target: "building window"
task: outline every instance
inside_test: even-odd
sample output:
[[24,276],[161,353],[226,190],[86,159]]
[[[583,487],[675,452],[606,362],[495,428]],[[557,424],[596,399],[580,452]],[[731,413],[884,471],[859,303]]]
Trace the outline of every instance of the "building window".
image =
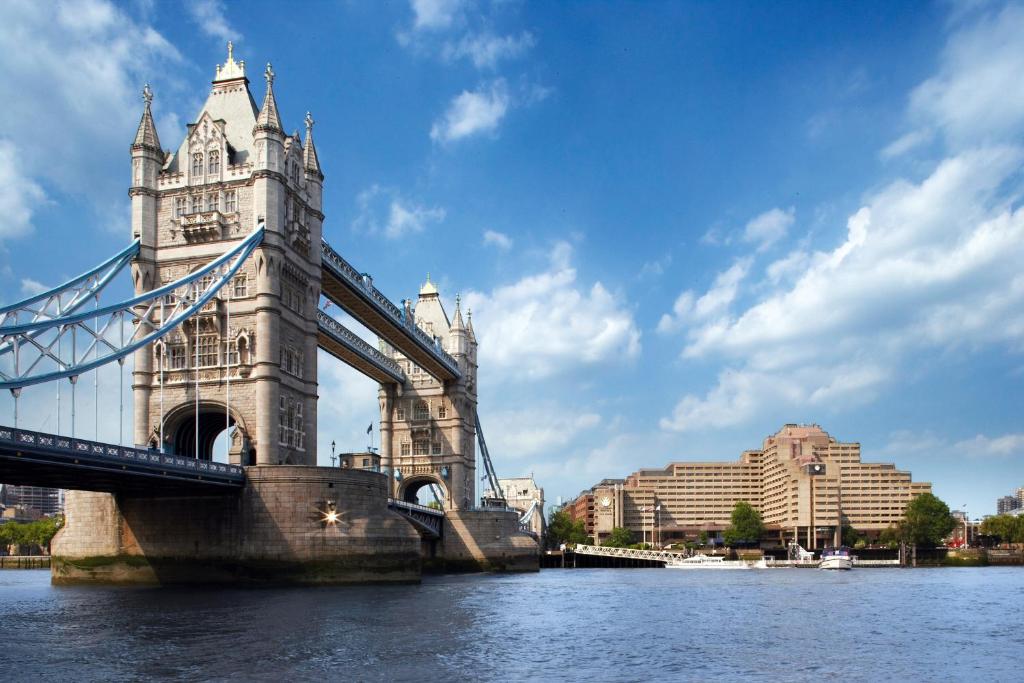
[[233,190],[225,192],[225,213],[233,213],[237,211],[237,192]]
[[200,295],[211,287],[215,277],[210,273],[199,278],[195,283],[197,289],[197,293]]
[[434,442],[432,447],[432,451],[434,455],[440,455],[442,452],[442,447],[440,442]]
[[192,170],[192,176],[195,178],[202,176],[203,172],[203,153],[193,153]]
[[220,170],[220,156],[218,151],[210,151],[208,159],[208,173],[211,175],[219,174]]
[[183,196],[179,197],[176,197],[174,203],[174,217],[179,217],[183,215],[187,212],[187,198]]
[[247,297],[247,276],[243,274],[244,275],[237,275],[233,280],[233,297],[238,298]]
[[219,210],[219,193],[213,193],[207,194],[206,199],[206,211],[210,212]]
[[218,341],[216,335],[203,335],[198,337],[197,342],[197,352],[198,360],[197,367],[214,367],[218,365]]
[[411,444],[408,442],[402,442],[401,444],[400,453],[402,456],[406,456],[410,455],[411,449]]
[[362,466],[365,467],[369,467],[370,463],[368,458],[363,458],[362,461]]
[[303,407],[301,401],[297,401],[290,396],[281,395],[279,406],[279,417],[280,433],[279,440],[280,444],[300,451],[304,449],[305,426],[303,420]]
[[303,369],[303,357],[301,352],[293,346],[287,345],[281,348],[281,367],[283,371],[297,377],[301,377]]
[[201,212],[202,208],[202,199],[201,195],[193,195],[191,198],[191,213],[197,213]]
[[420,401],[415,404],[414,413],[414,420],[426,420],[430,418],[430,414],[429,407],[426,402]]
[[442,403],[438,408],[438,418],[442,418],[440,419],[446,418],[447,414],[446,406]]
[[417,440],[413,442],[413,455],[429,455],[429,442],[425,440]]
[[303,303],[302,292],[295,286],[284,284],[282,287],[282,301],[283,305],[301,315],[303,312]]
[[239,359],[238,347],[237,342],[233,343],[227,339],[225,342],[225,349],[226,365],[231,366],[238,365]]
[[405,421],[406,415],[404,407],[398,407],[396,410],[396,421]]
[[186,350],[183,344],[176,344],[168,347],[169,370],[178,370],[186,368]]

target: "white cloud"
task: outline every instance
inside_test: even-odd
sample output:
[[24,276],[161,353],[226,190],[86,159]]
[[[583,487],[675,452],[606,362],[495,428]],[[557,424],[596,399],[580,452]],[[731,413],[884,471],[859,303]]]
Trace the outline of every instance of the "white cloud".
[[[1024,353],[1024,232],[1024,148],[1014,136],[1024,132],[1024,98],[1015,84],[1024,64],[1024,44],[1017,38],[1024,27],[1024,7],[985,13],[950,37],[938,75],[916,88],[909,107],[920,131],[940,131],[948,152],[919,180],[899,179],[866,196],[860,209],[847,218],[845,237],[832,248],[815,251],[804,248],[770,264],[758,299],[734,314],[718,305],[719,314],[700,322],[693,294],[684,293],[663,320],[663,331],[681,330],[685,321],[698,321],[684,331],[683,359],[724,363],[713,387],[685,394],[661,425],[666,430],[683,431],[731,425],[779,413],[786,419],[808,407],[818,412],[871,400],[885,387],[920,369],[941,367],[947,354],[974,354],[995,347]],[[1001,453],[1018,446],[1016,440],[982,438],[957,444],[966,453]],[[890,155],[920,143],[925,137],[890,144]]]
[[795,220],[795,208],[791,207],[787,210],[774,208],[759,215],[747,223],[743,236],[744,242],[757,244],[759,250],[764,250],[785,236]]
[[905,430],[901,430],[892,434],[887,444],[879,452],[888,457],[912,455],[925,455],[930,460],[944,459],[958,461],[964,458],[980,459],[991,458],[1006,458],[1024,454],[1024,433],[1009,433],[997,436],[978,434],[970,438],[956,440],[948,437],[941,437],[931,432],[921,433]]
[[483,233],[483,243],[486,245],[492,245],[502,250],[507,250],[511,248],[513,244],[513,240],[506,234],[496,231],[488,229]]
[[884,159],[889,159],[900,156],[911,150],[929,142],[934,138],[934,131],[927,129],[921,129],[908,132],[888,145],[881,151],[880,156]]
[[[85,196],[104,205],[112,198],[124,196],[125,150],[131,141],[142,111],[141,86],[148,80],[163,82],[165,94],[174,78],[167,67],[182,61],[176,49],[148,24],[137,22],[106,0],[50,3],[10,0],[0,8],[0,52],[0,98],[5,104],[0,110],[0,129],[15,148],[21,174],[36,183],[46,181],[60,191]],[[156,83],[157,107],[169,108],[170,98],[161,101],[161,87]]]
[[240,33],[229,24],[226,14],[226,10],[222,0],[191,0],[188,5],[188,9],[195,24],[207,35],[226,41],[239,41],[242,37]]
[[[365,376],[323,351],[318,351],[318,399],[317,417],[319,425],[317,435],[318,462],[322,465],[330,464],[331,442],[335,441],[337,453],[352,452],[365,449],[371,436],[378,439],[377,428],[380,419],[377,382]],[[367,435],[366,429],[369,424],[374,424],[374,435]],[[346,323],[354,331],[359,331],[359,328]]]
[[429,224],[442,222],[446,215],[445,209],[438,207],[428,207],[402,197],[397,190],[374,184],[356,197],[359,213],[353,224],[353,228],[373,234],[382,234],[389,239],[395,239],[424,231]]
[[640,335],[631,312],[599,281],[587,286],[578,284],[576,270],[571,266],[572,246],[560,241],[552,251],[546,271],[525,277],[513,284],[499,287],[488,293],[471,291],[464,298],[464,304],[474,311],[474,324],[479,341],[480,365],[488,368],[488,375],[497,374],[511,380],[525,381],[542,378],[583,366],[617,363],[640,354]]
[[15,238],[28,234],[32,229],[32,218],[35,208],[45,200],[45,195],[41,187],[25,175],[17,150],[12,142],[0,139],[0,217],[0,240]]
[[501,60],[516,58],[523,55],[535,45],[535,37],[530,33],[525,31],[518,36],[498,36],[488,32],[476,34],[467,34],[460,39],[458,43],[447,43],[442,50],[442,57],[448,60],[455,60],[463,58],[469,58],[477,69],[494,69]]
[[452,26],[464,5],[464,0],[410,0],[410,4],[414,14],[414,30],[435,30],[446,29]]
[[21,291],[24,297],[29,297],[48,291],[50,287],[30,278],[23,278],[21,281]]
[[672,264],[672,257],[671,253],[666,253],[661,258],[645,262],[641,267],[637,277],[641,279],[649,277],[658,277],[664,274],[665,270]]
[[973,145],[1015,141],[1024,131],[1024,90],[1020,86],[1020,74],[1024,72],[1024,42],[1020,38],[1024,31],[1024,8],[1016,3],[1000,7],[983,5],[975,9],[975,22],[963,26],[953,34],[944,49],[938,73],[921,84],[911,93],[909,113],[914,129],[891,144],[882,152],[883,156],[896,156],[931,138],[933,129],[941,131],[948,145],[955,149],[964,149]]
[[534,405],[528,410],[500,410],[486,413],[487,439],[495,453],[500,453],[503,459],[519,459],[538,456],[549,458],[564,450],[566,446],[575,441],[583,432],[593,430],[601,424],[601,417],[597,413],[568,410],[556,404]]
[[689,290],[682,292],[675,301],[671,315],[665,313],[660,319],[657,330],[662,333],[669,333],[679,330],[688,322],[703,320],[723,314],[737,297],[740,285],[748,273],[753,260],[748,257],[737,260],[729,269],[718,274],[711,288],[698,298]]
[[450,142],[481,133],[494,131],[509,109],[511,101],[506,82],[502,79],[498,79],[488,85],[482,85],[475,91],[464,91],[453,99],[443,117],[434,123],[430,132],[431,139],[441,142]]

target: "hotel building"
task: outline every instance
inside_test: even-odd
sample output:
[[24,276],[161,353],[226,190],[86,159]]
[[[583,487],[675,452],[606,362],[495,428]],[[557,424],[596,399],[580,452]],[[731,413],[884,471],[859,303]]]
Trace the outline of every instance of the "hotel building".
[[849,526],[873,536],[902,520],[907,505],[913,497],[931,490],[931,484],[911,481],[911,473],[899,470],[891,463],[862,463],[859,443],[840,443],[818,426],[789,424],[765,439],[760,450],[744,451],[737,462],[673,462],[663,469],[642,469],[621,480],[604,480],[565,507],[575,519],[583,519],[591,536],[599,543],[616,527],[630,528],[636,538],[658,543],[697,538],[703,532],[714,538],[729,525],[732,510],[737,501],[746,501],[761,513],[767,532],[764,540],[771,539],[783,544],[795,539],[809,549],[832,544],[840,526]]

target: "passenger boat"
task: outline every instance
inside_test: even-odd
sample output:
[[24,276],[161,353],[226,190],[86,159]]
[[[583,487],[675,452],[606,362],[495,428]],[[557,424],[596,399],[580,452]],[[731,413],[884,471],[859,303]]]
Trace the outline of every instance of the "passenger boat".
[[763,559],[750,563],[740,560],[726,560],[722,557],[698,554],[690,557],[675,559],[666,562],[666,568],[681,569],[738,569],[767,568],[767,562]]
[[846,548],[840,548],[836,549],[827,549],[822,552],[819,568],[824,569],[849,570],[853,568],[853,561],[854,559]]

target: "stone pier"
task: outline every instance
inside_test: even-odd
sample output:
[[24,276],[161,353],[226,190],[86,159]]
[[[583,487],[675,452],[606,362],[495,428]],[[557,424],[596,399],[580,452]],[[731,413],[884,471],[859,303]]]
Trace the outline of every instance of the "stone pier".
[[[419,581],[420,574],[420,536],[404,518],[388,510],[384,475],[369,471],[303,466],[256,466],[246,468],[247,482],[243,491],[232,495],[177,498],[133,498],[115,494],[69,491],[66,505],[67,523],[52,542],[52,579],[54,583],[145,583],[328,584]],[[333,522],[325,519],[332,510],[338,518]]]

